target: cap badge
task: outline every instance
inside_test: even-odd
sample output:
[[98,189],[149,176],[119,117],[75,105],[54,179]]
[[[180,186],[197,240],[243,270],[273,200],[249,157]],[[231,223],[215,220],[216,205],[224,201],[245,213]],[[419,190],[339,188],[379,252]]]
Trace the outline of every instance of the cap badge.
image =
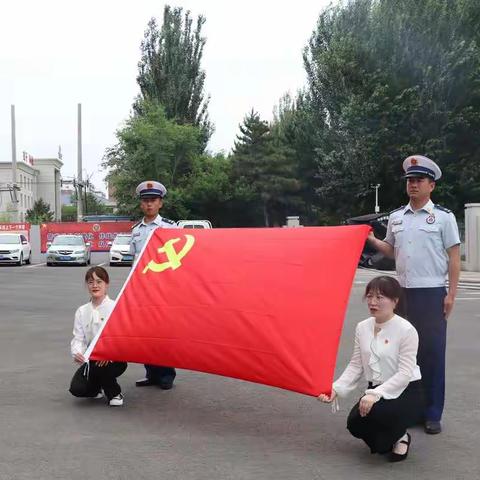
[[153,183],[149,182],[147,184],[147,189],[152,189],[153,187]]
[[418,164],[418,160],[416,158],[412,158],[411,161],[411,165],[413,166],[417,166]]

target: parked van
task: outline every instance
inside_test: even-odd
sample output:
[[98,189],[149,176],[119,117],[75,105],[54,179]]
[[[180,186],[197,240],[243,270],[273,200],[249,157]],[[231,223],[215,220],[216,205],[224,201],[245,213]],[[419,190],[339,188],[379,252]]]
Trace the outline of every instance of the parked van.
[[208,229],[212,228],[212,225],[210,221],[206,220],[179,220],[181,221],[177,221],[177,225],[179,228],[200,229]]

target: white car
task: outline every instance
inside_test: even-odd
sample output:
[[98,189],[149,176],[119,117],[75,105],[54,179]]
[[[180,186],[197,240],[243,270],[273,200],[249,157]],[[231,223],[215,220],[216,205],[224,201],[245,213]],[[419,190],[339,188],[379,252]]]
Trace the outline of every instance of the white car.
[[212,225],[210,221],[208,220],[181,220],[177,222],[177,226],[180,228],[199,229],[211,229]]
[[133,262],[133,255],[130,254],[130,248],[131,234],[117,234],[113,242],[108,242],[111,246],[110,251],[110,266],[114,265],[123,264],[131,265]]
[[0,236],[0,263],[13,263],[21,266],[24,262],[30,265],[31,257],[31,246],[24,234],[15,233],[2,233]]
[[70,264],[89,265],[91,260],[90,242],[85,242],[82,235],[57,235],[53,240],[53,242],[47,242],[46,262],[48,267],[56,264]]

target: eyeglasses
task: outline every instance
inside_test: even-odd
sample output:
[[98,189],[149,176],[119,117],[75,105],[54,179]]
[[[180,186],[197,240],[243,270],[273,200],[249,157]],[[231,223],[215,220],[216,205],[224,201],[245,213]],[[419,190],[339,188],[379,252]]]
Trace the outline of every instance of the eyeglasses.
[[95,286],[93,285],[99,286],[104,284],[105,282],[103,280],[99,279],[100,280],[88,280],[87,283],[88,286]]

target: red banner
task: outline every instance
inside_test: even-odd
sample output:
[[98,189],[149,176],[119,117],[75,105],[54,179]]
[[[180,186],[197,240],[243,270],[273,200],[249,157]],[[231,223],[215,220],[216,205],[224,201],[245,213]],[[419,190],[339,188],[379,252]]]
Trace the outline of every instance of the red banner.
[[30,240],[30,227],[31,227],[29,223],[0,223],[0,233],[18,233],[23,234],[28,238],[26,239]]
[[52,242],[55,237],[60,234],[75,234],[82,235],[86,242],[91,242],[91,252],[100,252],[109,251],[108,241],[113,241],[116,235],[120,233],[130,233],[134,222],[100,222],[96,223],[84,222],[64,222],[62,223],[50,223],[42,224],[40,228],[41,246],[41,252],[45,253],[47,249],[46,242]]
[[370,227],[366,226],[343,226],[294,229],[273,228],[267,229],[155,230],[118,298],[113,311],[92,351],[91,358],[171,366],[217,374],[274,386],[316,396],[331,389],[338,345],[349,295],[359,257]]

